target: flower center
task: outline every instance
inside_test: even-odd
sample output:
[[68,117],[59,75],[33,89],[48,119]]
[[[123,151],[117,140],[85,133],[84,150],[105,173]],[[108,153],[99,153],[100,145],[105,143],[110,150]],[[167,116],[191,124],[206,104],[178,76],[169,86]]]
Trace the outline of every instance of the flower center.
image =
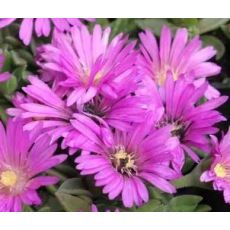
[[171,73],[174,80],[175,82],[178,78],[178,75],[176,71],[173,70],[169,67],[167,67],[163,69],[158,73],[157,77],[156,81],[157,79],[157,82],[160,86],[164,84],[167,77],[168,72],[170,72]]
[[224,166],[218,163],[218,165],[217,163],[214,169],[214,171],[217,177],[223,178],[227,175],[227,171],[224,167]]
[[132,174],[137,174],[137,167],[135,164],[135,162],[134,155],[126,152],[123,146],[119,146],[116,151],[111,157],[112,162],[117,171],[121,172],[122,174],[126,174],[129,176],[134,175]]
[[17,182],[18,177],[17,176],[15,172],[11,170],[7,170],[7,171],[2,172],[0,177],[0,181],[4,186],[9,187],[13,187]]
[[95,84],[99,83],[100,80],[103,76],[102,72],[99,71],[99,73],[98,71],[94,78],[94,82]]
[[175,123],[174,122],[173,127],[171,131],[172,136],[177,136],[175,137],[181,138],[183,134],[184,130],[184,126],[181,124]]
[[110,108],[106,105],[105,106],[104,102],[100,96],[97,96],[90,101],[85,104],[83,108],[83,111],[89,114],[98,116],[99,117],[104,117]]
[[185,132],[185,128],[184,124],[179,121],[173,121],[169,119],[166,118],[158,122],[155,126],[157,128],[161,128],[166,126],[167,125],[171,124],[172,126],[171,135],[174,137],[178,137],[178,139],[182,139]]

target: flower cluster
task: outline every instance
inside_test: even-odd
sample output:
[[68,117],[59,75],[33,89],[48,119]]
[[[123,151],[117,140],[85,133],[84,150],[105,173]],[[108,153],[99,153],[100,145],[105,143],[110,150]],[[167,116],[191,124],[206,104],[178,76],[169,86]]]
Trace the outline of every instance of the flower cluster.
[[[116,199],[122,201],[124,207],[129,208],[142,205],[149,200],[148,186],[153,186],[167,193],[175,193],[176,189],[170,182],[181,177],[186,155],[198,163],[200,159],[195,151],[200,150],[208,154],[212,152],[213,146],[209,141],[215,142],[214,162],[212,168],[202,176],[203,181],[214,180],[215,189],[224,190],[226,201],[229,201],[228,160],[228,145],[229,133],[218,146],[216,138],[212,135],[218,132],[217,123],[226,120],[216,109],[228,100],[208,83],[207,77],[220,73],[220,67],[208,60],[217,53],[213,47],[202,48],[201,40],[197,37],[189,41],[187,29],[179,29],[173,40],[169,28],[163,27],[159,44],[153,34],[148,30],[140,34],[140,43],[130,41],[126,35],[120,34],[110,38],[111,28],[102,29],[100,25],[95,25],[91,31],[77,19],[23,19],[20,30],[20,37],[25,44],[29,44],[32,35],[33,23],[38,36],[50,34],[50,21],[55,27],[51,42],[37,48],[36,61],[40,69],[38,75],[29,76],[27,85],[11,99],[15,107],[8,109],[8,114],[15,118],[8,122],[7,135],[0,126],[1,143],[0,148],[0,210],[21,210],[21,202],[28,204],[36,204],[41,203],[35,190],[40,186],[55,183],[56,179],[48,177],[34,177],[39,173],[62,162],[66,157],[62,155],[53,155],[58,140],[62,149],[68,150],[71,155],[75,154],[76,170],[83,176],[92,175],[95,183],[110,200]],[[16,19],[5,19],[0,21],[0,27],[8,25]],[[32,135],[32,142],[28,141]]]
[[58,182],[58,178],[53,176],[38,175],[61,163],[66,159],[66,155],[61,154],[57,155],[53,155],[57,147],[57,144],[50,145],[49,137],[45,136],[36,142],[35,141],[41,131],[39,127],[38,127],[31,132],[23,131],[23,120],[9,120],[7,126],[6,131],[0,122],[0,140],[1,138],[0,147],[0,211],[22,211],[22,204],[32,205],[36,204],[37,205],[41,203],[41,200],[36,190],[42,186],[52,185]]

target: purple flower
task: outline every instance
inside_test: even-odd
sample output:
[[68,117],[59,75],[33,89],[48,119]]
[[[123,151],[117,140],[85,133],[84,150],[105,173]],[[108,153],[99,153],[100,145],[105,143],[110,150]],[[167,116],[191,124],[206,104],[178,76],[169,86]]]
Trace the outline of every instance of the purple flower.
[[[42,126],[50,135],[54,141],[61,137],[64,137],[63,147],[70,147],[73,152],[79,141],[86,141],[88,140],[79,134],[85,135],[86,130],[95,126],[97,122],[103,127],[111,126],[123,130],[129,129],[132,123],[138,123],[143,122],[146,111],[145,109],[146,97],[131,95],[132,87],[121,89],[117,98],[104,98],[100,95],[96,96],[87,103],[79,105],[75,103],[70,105],[68,95],[72,93],[59,88],[51,88],[45,83],[33,76],[29,76],[29,80],[31,84],[23,88],[23,90],[27,95],[26,97],[19,93],[14,97],[13,102],[16,108],[8,109],[8,113],[13,116],[22,118],[27,120],[25,127],[26,130],[31,130],[39,124],[42,124]],[[129,78],[126,82],[130,82]]]
[[[22,20],[19,33],[20,40],[21,39],[25,45],[29,45],[32,36],[33,30],[33,26],[38,37],[44,36],[46,37],[50,35],[51,29],[51,23],[53,23],[55,28],[61,32],[68,31],[70,30],[71,26],[80,26],[84,23],[82,23],[83,20],[90,21],[94,21],[94,19],[90,18],[79,19],[77,18],[26,18]],[[16,20],[16,18],[2,18],[4,19],[0,19],[0,28],[6,27]]]
[[8,120],[6,131],[0,122],[0,201],[0,211],[22,211],[22,204],[33,205],[37,205],[41,203],[41,200],[37,192],[40,187],[54,184],[58,182],[58,178],[51,176],[42,176],[41,173],[61,163],[66,159],[66,155],[59,155],[55,156],[53,155],[56,149],[56,144],[52,145],[49,145],[49,139],[46,135],[35,142],[39,130],[35,129],[30,133],[23,130],[23,123],[19,120]]
[[177,139],[172,137],[170,133],[171,127],[168,126],[157,130],[151,128],[153,120],[149,117],[147,117],[146,122],[133,128],[133,130],[129,132],[115,130],[111,132],[107,129],[101,136],[95,129],[94,133],[93,130],[87,132],[89,142],[79,144],[79,148],[83,149],[81,156],[77,157],[75,161],[77,164],[76,168],[80,171],[81,175],[94,175],[95,185],[98,186],[103,187],[102,192],[108,195],[110,201],[120,196],[125,207],[131,207],[135,205],[140,206],[149,200],[148,191],[144,182],[148,182],[154,186],[168,193],[173,193],[177,190],[167,181],[178,178],[181,175],[170,168],[170,163],[173,157],[171,154],[171,150],[177,145]]
[[[210,149],[208,135],[216,133],[218,130],[214,125],[219,122],[226,120],[219,112],[215,110],[218,107],[224,103],[229,98],[225,96],[220,97],[201,103],[201,100],[207,88],[207,83],[205,83],[197,89],[192,83],[187,82],[182,76],[176,81],[174,81],[172,75],[168,73],[165,82],[162,86],[158,86],[152,81],[151,89],[153,101],[152,103],[164,108],[163,114],[155,124],[156,129],[164,126],[170,124],[172,125],[171,135],[178,138],[180,144],[174,152],[175,157],[174,166],[179,169],[183,166],[184,160],[184,151],[195,161],[198,162],[199,158],[193,149],[198,149],[208,153]],[[154,109],[153,112],[155,114]]]
[[[0,73],[0,83],[6,81],[10,79],[11,75],[9,72],[2,72],[4,73]],[[0,69],[4,66],[5,58],[3,54],[0,54]]]
[[72,92],[68,97],[68,104],[70,105],[76,102],[79,104],[84,104],[99,94],[104,97],[113,99],[118,98],[121,90],[128,90],[131,88],[136,87],[136,83],[139,79],[134,65],[136,61],[136,53],[134,50],[135,42],[131,42],[127,44],[128,36],[125,37],[121,34],[117,35],[109,42],[110,28],[107,28],[103,31],[99,25],[96,25],[91,34],[86,26],[78,27],[72,27],[69,34],[59,33],[55,33],[52,44],[42,46],[38,50],[38,62],[43,69],[46,70],[58,72],[64,74],[64,80],[63,78],[59,80],[59,84],[64,87],[70,88]]
[[[159,46],[155,37],[151,32],[147,30],[143,33],[140,33],[140,37],[141,43],[140,49],[142,53],[139,58],[138,64],[140,67],[140,71],[141,73],[149,76],[153,79],[161,86],[165,81],[169,71],[175,80],[184,75],[192,82],[197,86],[199,86],[204,82],[206,77],[213,76],[219,74],[221,69],[219,66],[207,60],[213,57],[216,53],[213,47],[209,46],[202,49],[202,43],[198,36],[194,37],[191,41],[188,41],[188,31],[183,28],[176,31],[175,37],[172,41],[172,37],[169,27],[164,26],[161,32]],[[209,85],[207,89],[206,96],[208,98],[217,97],[220,95],[218,91]]]
[[227,133],[222,139],[219,144],[219,142],[215,136],[211,136],[212,144],[212,163],[210,169],[204,172],[201,177],[201,181],[206,182],[214,181],[213,182],[213,186],[215,190],[223,191],[224,195],[224,198],[226,203],[230,203],[230,128]]

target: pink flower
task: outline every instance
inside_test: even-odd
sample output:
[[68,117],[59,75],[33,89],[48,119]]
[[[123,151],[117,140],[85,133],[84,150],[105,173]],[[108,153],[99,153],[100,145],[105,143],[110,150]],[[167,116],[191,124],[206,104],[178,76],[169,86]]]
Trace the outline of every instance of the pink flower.
[[[78,142],[87,141],[85,134],[87,129],[94,127],[98,122],[103,127],[111,126],[122,130],[126,130],[130,128],[132,123],[138,123],[143,122],[146,111],[144,106],[146,101],[145,97],[132,95],[129,90],[132,90],[131,83],[129,88],[121,88],[117,98],[106,99],[99,95],[83,105],[79,105],[75,103],[70,106],[68,98],[68,95],[72,93],[67,91],[55,87],[51,88],[45,83],[40,80],[36,77],[30,75],[29,80],[31,84],[23,88],[23,90],[28,96],[24,96],[23,94],[19,93],[14,97],[13,102],[16,108],[8,109],[8,113],[13,116],[26,120],[24,129],[31,130],[39,124],[40,124],[52,138],[51,140],[54,141],[61,137],[64,138],[62,147],[70,147],[71,152],[75,152]],[[129,78],[126,82],[131,82]]]
[[170,137],[170,131],[171,127],[165,127],[157,130],[155,129],[151,130],[152,119],[148,117],[145,123],[137,126],[130,132],[116,130],[112,132],[106,129],[102,135],[97,132],[88,132],[88,142],[79,144],[79,148],[83,149],[81,156],[77,157],[75,161],[77,164],[76,168],[80,171],[81,175],[94,175],[95,185],[102,187],[103,193],[108,195],[109,199],[112,200],[120,196],[125,207],[131,207],[135,205],[140,206],[149,200],[148,191],[144,182],[148,182],[152,185],[168,193],[174,193],[176,190],[168,181],[179,177],[181,175],[170,168],[170,163],[173,157],[171,154],[171,150],[177,145],[177,139]]
[[103,31],[99,25],[96,25],[91,34],[86,26],[78,27],[72,27],[69,34],[55,33],[52,44],[42,46],[38,50],[38,62],[43,69],[46,70],[58,72],[64,75],[59,81],[59,85],[70,89],[71,93],[68,97],[68,103],[69,105],[74,103],[83,104],[89,101],[99,94],[106,98],[118,98],[121,90],[137,87],[138,77],[134,66],[136,59],[136,53],[134,50],[135,42],[127,43],[128,38],[120,34],[116,36],[109,42],[110,32],[110,28],[107,28]]
[[[94,19],[86,18],[82,19],[72,18],[26,18],[22,20],[19,33],[20,40],[21,39],[25,45],[29,45],[32,36],[33,30],[34,29],[35,29],[36,35],[39,37],[44,36],[46,37],[50,35],[51,29],[51,23],[53,23],[55,28],[60,31],[66,31],[70,30],[71,26],[75,25],[76,26],[81,26],[83,20],[90,21],[94,21]],[[6,27],[16,20],[16,18],[3,18],[5,19],[0,19],[0,28]]]
[[[164,83],[162,86],[157,86],[152,80],[151,87],[149,85],[149,92],[152,93],[152,104],[156,105],[163,108],[162,116],[159,116],[158,121],[155,122],[155,127],[158,128],[166,126],[170,124],[172,128],[171,132],[172,136],[177,137],[180,143],[174,151],[175,160],[173,163],[175,168],[180,169],[182,168],[184,161],[184,153],[187,153],[194,161],[198,162],[199,158],[194,150],[199,149],[209,154],[210,148],[208,135],[216,133],[219,129],[215,127],[216,123],[226,120],[216,109],[226,101],[229,97],[223,96],[201,103],[200,100],[203,96],[207,88],[207,83],[205,83],[197,89],[192,83],[186,81],[182,76],[176,81],[174,81],[172,76],[169,72]],[[153,108],[153,114],[157,113]]]
[[[10,79],[11,75],[9,72],[2,72],[4,73],[0,73],[0,83],[6,81]],[[4,66],[5,58],[3,54],[0,54],[0,69]]]
[[50,139],[46,136],[36,141],[35,140],[41,130],[35,129],[30,133],[23,130],[23,123],[19,120],[8,120],[6,131],[0,122],[0,202],[0,211],[6,212],[7,211],[22,211],[22,204],[33,205],[37,205],[41,203],[41,200],[37,192],[40,187],[54,184],[58,182],[58,177],[39,175],[43,172],[61,163],[66,159],[66,155],[53,155],[58,145],[49,145]]
[[219,144],[217,139],[215,136],[211,136],[213,149],[212,147],[212,161],[210,169],[204,172],[201,176],[201,181],[206,182],[214,181],[213,182],[213,186],[215,190],[223,191],[224,195],[224,198],[226,203],[230,203],[230,128],[227,133],[222,139]]
[[[173,40],[169,27],[164,26],[161,32],[159,46],[155,37],[151,32],[147,30],[143,33],[140,33],[140,37],[141,43],[140,49],[142,53],[139,58],[138,64],[140,68],[141,73],[149,76],[153,79],[161,86],[165,81],[169,71],[176,81],[179,77],[184,76],[189,77],[188,79],[196,85],[200,86],[204,82],[204,78],[216,75],[220,73],[221,68],[217,65],[212,62],[208,61],[211,58],[216,54],[216,50],[210,46],[202,48],[202,43],[198,36],[194,37],[191,41],[188,41],[188,31],[185,29],[178,29],[176,33],[175,38]],[[220,95],[217,90],[210,86],[209,86],[206,93],[207,98],[216,97]]]

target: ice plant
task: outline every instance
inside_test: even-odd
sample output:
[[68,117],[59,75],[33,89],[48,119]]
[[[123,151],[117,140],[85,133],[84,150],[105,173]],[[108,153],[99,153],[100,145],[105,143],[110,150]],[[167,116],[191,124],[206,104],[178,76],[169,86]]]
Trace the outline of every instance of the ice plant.
[[[208,153],[210,149],[208,135],[216,133],[218,129],[214,127],[216,123],[226,120],[221,114],[221,113],[215,110],[226,101],[228,97],[222,96],[202,103],[201,100],[207,88],[207,83],[205,83],[201,86],[197,88],[191,83],[186,81],[182,76],[176,81],[173,80],[173,76],[169,73],[168,73],[165,84],[159,87],[153,81],[151,86],[152,92],[153,103],[158,103],[158,106],[164,108],[164,112],[162,116],[154,125],[157,128],[163,127],[168,124],[172,125],[171,135],[178,138],[180,143],[178,147],[175,151],[175,167],[180,169],[183,165],[184,161],[184,155],[185,151],[195,162],[200,161],[194,149],[198,149]],[[152,113],[155,113],[154,109]]]
[[171,137],[170,133],[171,127],[165,127],[157,130],[152,128],[151,123],[152,119],[148,117],[145,124],[134,127],[132,131],[128,132],[116,130],[112,132],[108,130],[101,135],[96,127],[92,130],[87,132],[89,141],[88,142],[79,144],[79,147],[84,150],[81,156],[77,157],[75,161],[77,164],[76,168],[80,171],[81,175],[94,175],[95,185],[98,186],[103,187],[102,192],[107,195],[111,201],[117,197],[121,198],[125,207],[139,206],[148,201],[149,199],[148,191],[144,183],[147,182],[168,193],[174,193],[176,190],[168,181],[176,178],[181,175],[170,168],[170,163],[173,158],[171,151],[177,144],[176,138]]
[[58,182],[58,178],[53,176],[45,176],[40,174],[53,167],[61,163],[66,159],[66,155],[54,155],[56,148],[56,144],[49,145],[50,141],[46,135],[35,142],[39,130],[35,129],[30,133],[23,130],[23,123],[19,120],[9,120],[7,124],[6,131],[0,122],[0,198],[0,211],[21,211],[23,207],[23,204],[30,205],[37,205],[42,203],[37,191],[40,187],[54,184]]
[[[138,64],[140,67],[140,72],[149,76],[153,79],[161,86],[165,81],[169,71],[175,81],[181,76],[185,75],[191,81],[196,85],[200,85],[204,82],[206,77],[213,76],[219,74],[221,69],[218,65],[208,60],[216,54],[216,50],[211,46],[203,48],[202,43],[198,36],[194,37],[192,40],[188,41],[188,33],[187,29],[183,28],[177,30],[174,39],[172,39],[172,35],[170,29],[164,25],[161,32],[159,44],[158,43],[156,37],[148,30],[139,34],[141,42],[140,48],[142,55],[139,56]],[[211,86],[209,85],[207,89],[206,96],[210,98],[219,96],[219,92]]]
[[203,173],[201,177],[201,181],[205,182],[209,182],[211,181],[213,182],[213,186],[215,190],[223,191],[224,195],[224,199],[226,203],[230,203],[230,128],[225,136],[224,136],[220,142],[218,142],[218,140],[215,136],[211,136],[212,142],[212,161],[210,169],[209,169]]
[[[11,74],[8,72],[2,72],[4,73],[0,73],[0,83],[6,81],[10,79]],[[4,66],[5,58],[3,54],[0,54],[0,71],[3,66]]]
[[[84,20],[87,21],[94,21],[94,19],[90,18],[79,19],[77,18],[23,18],[20,27],[19,36],[25,45],[29,45],[30,42],[32,37],[33,31],[34,29],[36,34],[39,37],[44,36],[46,37],[50,35],[51,31],[51,24],[53,24],[56,29],[62,32],[67,31],[74,25],[76,26],[80,26],[82,25]],[[3,18],[1,19],[0,20],[0,28],[6,27],[7,26],[14,22],[17,18]]]
[[[81,141],[80,134],[84,135],[87,128],[99,123],[103,127],[110,126],[115,127],[121,130],[125,130],[131,127],[131,124],[143,122],[145,113],[146,113],[144,106],[146,101],[145,97],[139,96],[131,95],[132,89],[132,82],[125,88],[122,87],[117,98],[104,98],[100,96],[95,97],[91,100],[83,105],[74,103],[70,105],[66,95],[62,90],[60,92],[57,88],[52,88],[34,76],[30,76],[29,80],[31,84],[22,89],[26,93],[26,97],[21,94],[17,94],[13,100],[15,108],[8,109],[8,113],[13,116],[27,120],[24,129],[31,130],[40,123],[42,126],[51,136],[53,141],[61,137],[64,137],[63,147],[67,147],[75,148],[76,144],[74,143]],[[131,82],[129,78],[126,82]]]
[[[120,34],[116,36],[110,42],[109,40],[111,28],[107,28],[103,30],[100,25],[96,25],[91,33],[85,26],[80,27],[72,27],[71,32],[66,34],[60,33],[55,33],[52,43],[41,47],[38,50],[38,62],[43,69],[46,70],[58,72],[64,74],[64,80],[63,78],[59,80],[59,84],[72,90],[71,94],[68,97],[68,104],[72,104],[76,102],[80,104],[86,103],[99,94],[107,98],[118,98],[121,90],[131,88],[133,87],[133,83],[138,81],[138,79],[134,65],[136,60],[136,53],[134,50],[135,42],[131,42],[127,43],[128,39],[127,36]],[[130,81],[132,82],[130,86]]]

